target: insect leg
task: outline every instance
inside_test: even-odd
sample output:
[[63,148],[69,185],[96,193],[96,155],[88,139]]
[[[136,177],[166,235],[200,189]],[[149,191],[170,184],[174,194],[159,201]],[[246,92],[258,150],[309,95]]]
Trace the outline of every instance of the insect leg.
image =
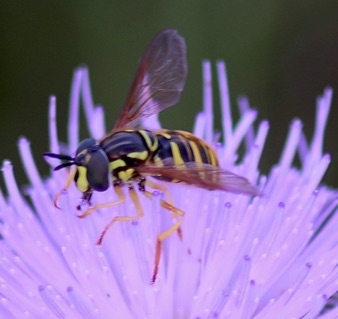
[[183,221],[184,217],[184,212],[172,205],[172,198],[167,188],[151,181],[147,180],[146,185],[150,187],[161,191],[165,193],[167,197],[169,202],[165,201],[162,198],[160,203],[162,207],[172,212],[172,218],[176,219],[176,223],[171,227],[167,230],[158,235],[157,239],[155,255],[155,266],[152,279],[152,283],[154,283],[156,279],[158,271],[159,264],[162,246],[162,241],[166,238],[170,236],[173,232],[177,231],[180,239],[182,240],[182,232],[180,226]]
[[[146,180],[144,184],[154,189],[161,191],[165,194],[168,199],[168,202],[161,200],[161,206],[173,212],[173,217],[175,218],[179,217],[184,216],[184,212],[174,207],[172,198],[170,193],[166,187],[158,184],[150,180]],[[165,206],[168,205],[172,207],[172,210]]]
[[86,217],[96,210],[102,208],[114,206],[124,202],[125,200],[125,196],[122,191],[121,187],[117,185],[118,186],[114,186],[114,189],[119,199],[116,201],[108,203],[101,204],[97,204],[93,206],[88,209],[83,213],[78,215],[77,217],[82,219]]
[[[119,221],[132,221],[137,220],[143,217],[143,211],[140,204],[138,197],[133,187],[129,188],[129,193],[132,200],[135,206],[137,211],[137,215],[132,217],[126,216],[117,216],[110,222],[107,225],[102,232],[96,244],[101,245],[103,239],[106,233],[113,224]],[[115,205],[120,203],[124,201],[125,197],[120,186],[115,186],[115,190],[119,196],[120,200],[111,203],[94,205],[98,208],[106,207]]]
[[56,194],[53,202],[55,207],[59,209],[61,208],[58,205],[58,201],[59,199],[62,195],[69,187],[71,183],[74,179],[75,173],[76,175],[77,168],[73,168],[70,172],[69,176],[64,187],[63,187],[62,191]]

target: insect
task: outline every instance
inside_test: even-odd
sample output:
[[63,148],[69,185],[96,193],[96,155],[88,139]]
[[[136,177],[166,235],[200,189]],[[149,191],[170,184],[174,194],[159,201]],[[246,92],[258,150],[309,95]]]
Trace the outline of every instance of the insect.
[[[130,197],[136,207],[137,215],[132,217],[122,216],[117,216],[105,227],[96,244],[100,245],[108,229],[115,223],[119,221],[133,221],[141,218],[144,214],[134,187],[150,199],[154,196],[148,191],[148,187],[162,191],[166,196],[166,200],[161,199],[161,206],[170,212],[175,222],[169,229],[158,235],[157,239],[152,283],[156,280],[160,260],[162,241],[176,231],[181,236],[180,226],[184,218],[184,212],[174,206],[171,196],[166,187],[147,177],[168,182],[182,182],[211,190],[215,189],[255,196],[258,190],[245,178],[234,174],[219,167],[218,160],[215,152],[209,144],[188,132],[183,131],[165,130],[153,131],[141,128],[141,120],[147,117],[156,114],[178,102],[186,81],[187,71],[186,47],[184,39],[174,29],[166,29],[157,34],[149,44],[143,57],[140,62],[133,82],[120,116],[111,132],[98,141],[92,138],[87,138],[80,143],[74,157],[62,154],[45,153],[44,156],[60,159],[63,163],[53,169],[56,171],[69,166],[75,166],[71,172],[64,188],[67,189],[74,179],[77,188],[83,193],[82,199],[89,204],[94,191],[105,192],[112,184],[118,197],[117,201],[94,205],[81,214],[80,218],[86,217],[97,209],[116,205],[125,201],[125,195],[122,189],[122,185],[127,185]],[[55,206],[61,193],[55,196]]]

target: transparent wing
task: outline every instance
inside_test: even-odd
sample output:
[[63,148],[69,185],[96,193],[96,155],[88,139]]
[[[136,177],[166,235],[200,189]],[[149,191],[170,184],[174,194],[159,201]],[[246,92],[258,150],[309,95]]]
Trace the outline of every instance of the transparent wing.
[[186,44],[183,37],[178,34],[176,30],[168,29],[157,34],[148,46],[146,51],[140,63],[126,101],[121,114],[113,130],[128,128],[136,128],[142,118],[153,115],[177,103],[179,100],[186,81],[187,71]]
[[254,186],[245,178],[218,167],[207,164],[190,162],[182,165],[175,165],[172,159],[167,159],[163,161],[165,166],[160,167],[153,165],[147,165],[139,167],[137,169],[139,173],[155,176],[157,175],[166,178],[174,179],[203,188],[210,189],[216,189],[234,193],[240,193],[253,196],[261,195],[260,193],[255,186]]

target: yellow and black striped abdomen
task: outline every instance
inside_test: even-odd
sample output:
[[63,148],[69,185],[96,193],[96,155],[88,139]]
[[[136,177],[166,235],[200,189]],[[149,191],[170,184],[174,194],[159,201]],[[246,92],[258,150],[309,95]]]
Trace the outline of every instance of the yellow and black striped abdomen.
[[[188,163],[203,163],[218,166],[217,156],[211,146],[207,143],[188,132],[182,131],[165,130],[154,133],[158,140],[158,148],[153,157],[153,162],[160,166],[166,166],[163,162],[167,159],[173,159],[174,164],[178,166]],[[179,182],[179,180],[174,180],[158,176],[157,178],[168,181]]]

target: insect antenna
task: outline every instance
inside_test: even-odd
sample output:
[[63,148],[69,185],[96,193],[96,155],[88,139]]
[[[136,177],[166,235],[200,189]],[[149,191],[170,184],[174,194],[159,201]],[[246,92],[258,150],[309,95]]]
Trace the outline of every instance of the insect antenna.
[[64,160],[69,161],[61,164],[57,166],[52,170],[57,171],[63,168],[71,166],[76,164],[75,162],[75,158],[72,157],[68,155],[62,154],[58,154],[45,152],[44,155],[45,156],[62,160]]

